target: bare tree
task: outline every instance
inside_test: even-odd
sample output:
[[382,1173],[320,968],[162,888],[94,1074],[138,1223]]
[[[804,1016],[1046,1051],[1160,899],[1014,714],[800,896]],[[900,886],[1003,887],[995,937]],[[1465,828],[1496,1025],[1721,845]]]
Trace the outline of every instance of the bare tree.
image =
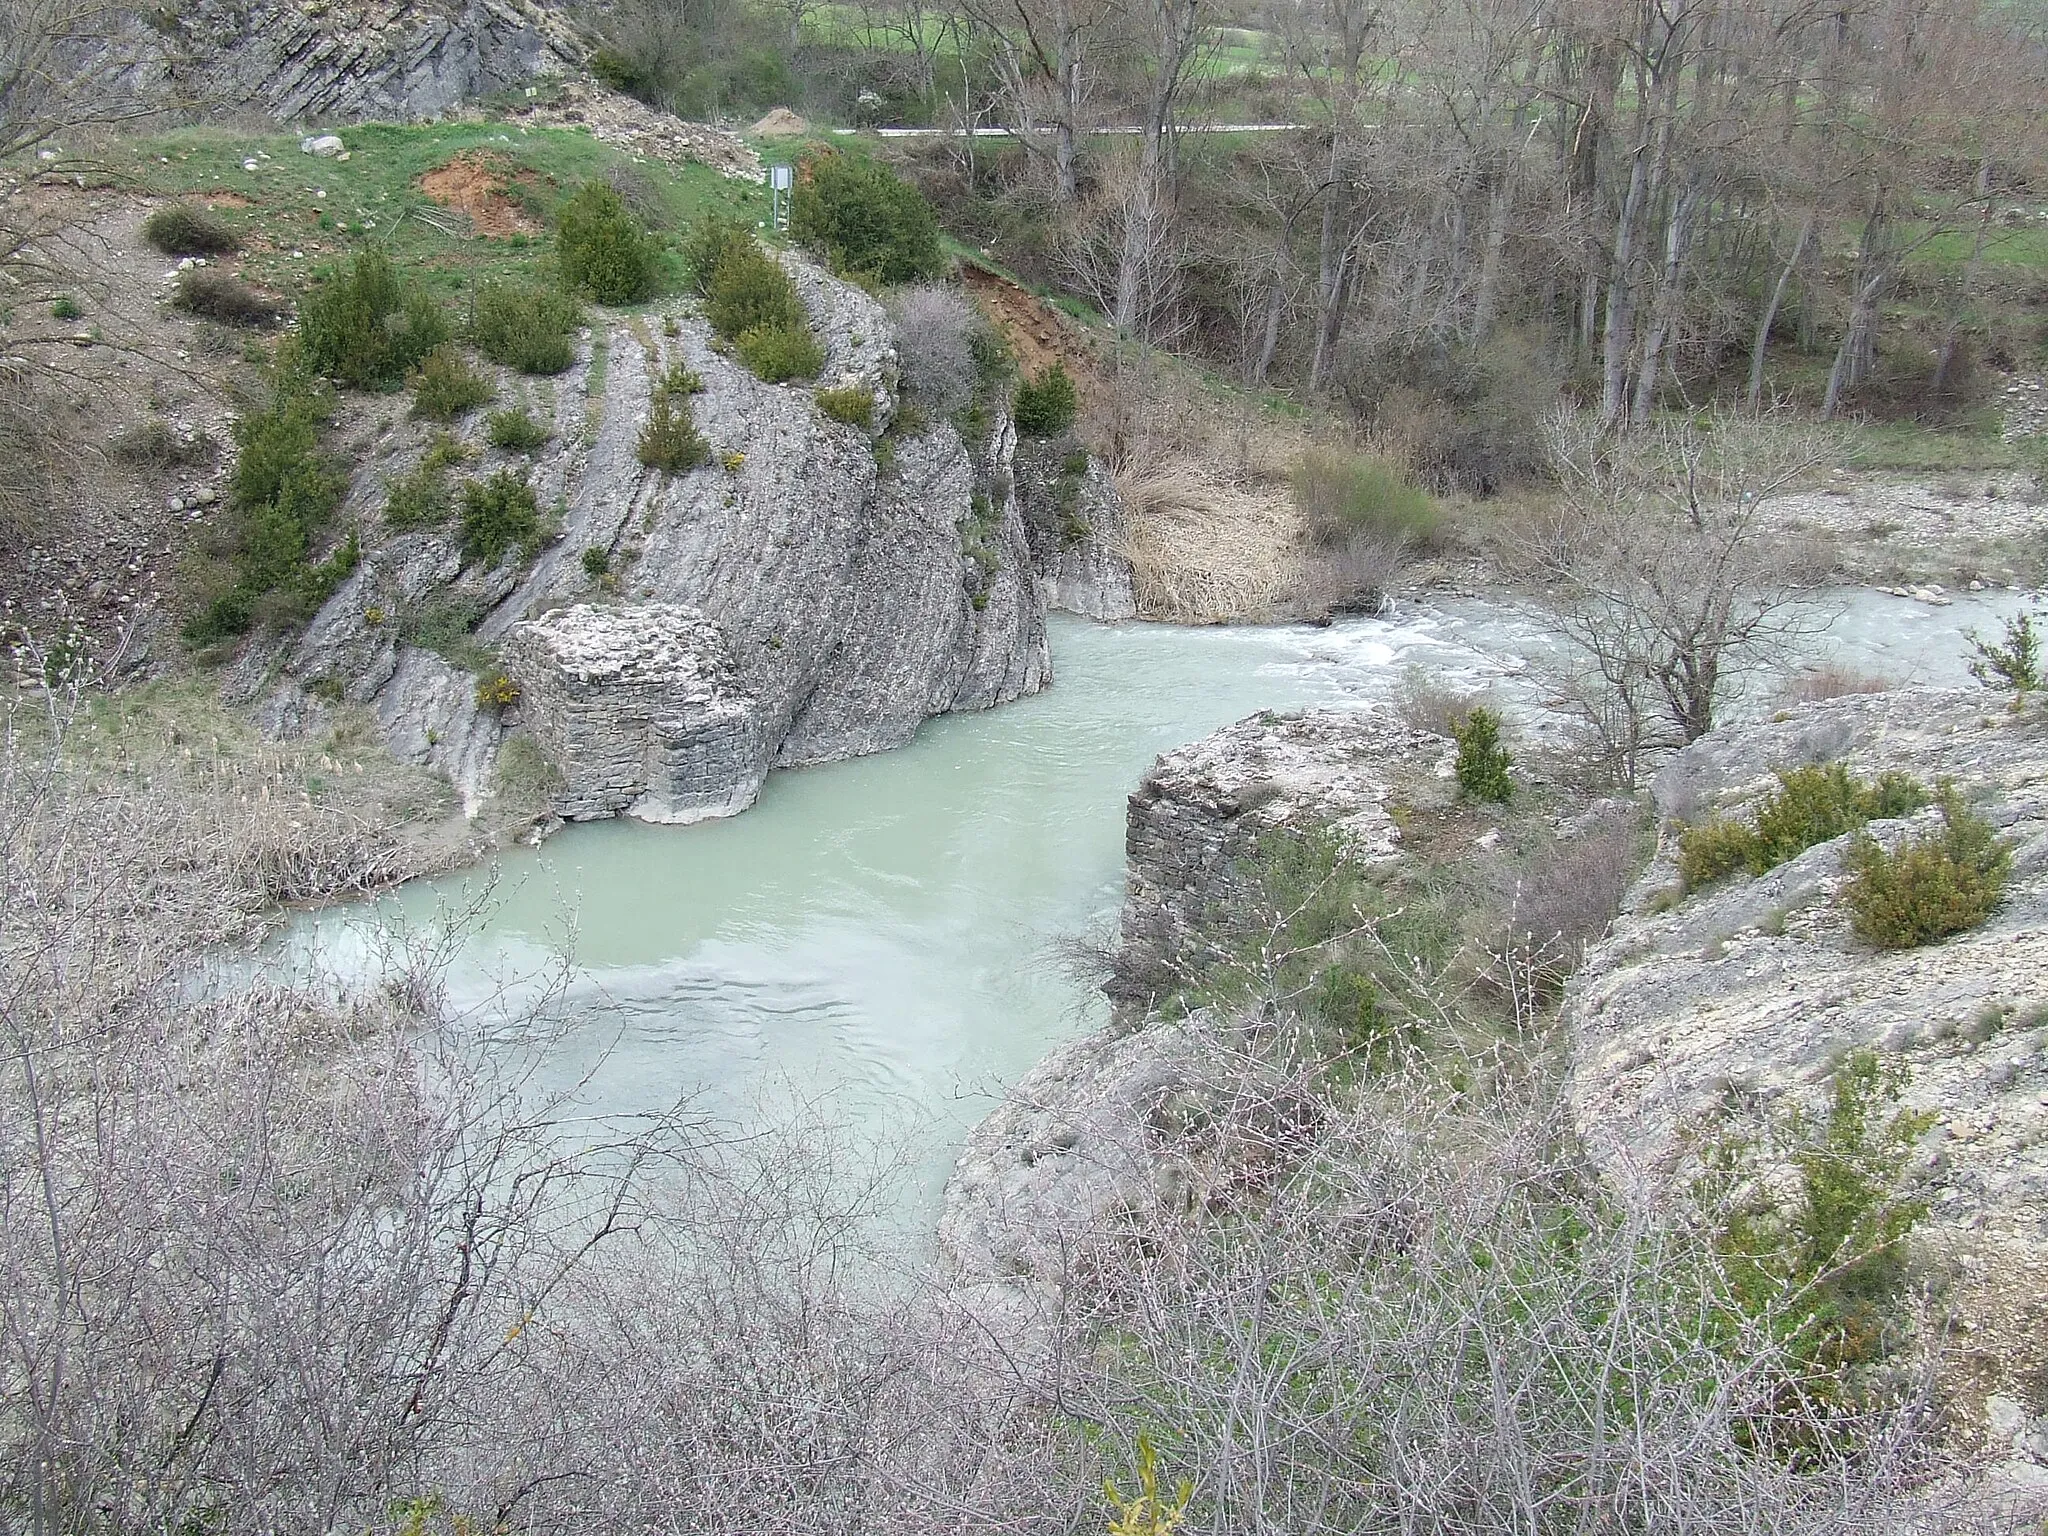
[[1616,782],[1633,786],[1651,756],[1693,741],[1713,727],[1719,709],[1744,673],[1827,626],[1810,592],[1821,571],[1814,552],[1771,523],[1768,504],[1840,458],[1840,446],[1828,435],[1777,417],[1719,416],[1704,428],[1688,420],[1619,439],[1581,418],[1561,414],[1553,423],[1552,452],[1564,495],[1557,519],[1529,542],[1525,553],[1559,585],[1553,620],[1571,658],[1566,698]]

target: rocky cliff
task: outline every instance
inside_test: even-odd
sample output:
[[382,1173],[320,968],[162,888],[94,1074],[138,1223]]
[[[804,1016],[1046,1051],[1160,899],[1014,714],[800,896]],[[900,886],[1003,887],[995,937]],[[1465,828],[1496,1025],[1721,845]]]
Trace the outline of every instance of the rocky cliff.
[[1446,739],[1407,728],[1389,714],[1315,709],[1288,713],[1264,712],[1159,758],[1127,802],[1126,891],[1110,994],[1129,1003],[1153,998],[1200,962],[1199,933],[1204,917],[1239,894],[1232,869],[1267,832],[1286,827],[1334,826],[1354,860],[1371,865],[1399,855],[1400,834],[1388,805],[1398,786],[1420,779],[1447,779],[1451,760]]
[[[895,339],[885,311],[865,294],[791,257],[790,265],[828,359],[819,384],[871,392],[873,425],[852,426],[826,416],[809,386],[765,384],[717,348],[693,304],[675,300],[666,312],[602,319],[572,369],[552,381],[501,380],[502,392],[553,423],[555,439],[532,456],[488,448],[480,418],[461,429],[474,478],[508,467],[529,480],[556,527],[530,563],[512,555],[492,570],[464,560],[455,529],[381,536],[297,641],[244,658],[235,685],[275,731],[304,729],[333,698],[372,704],[397,755],[447,774],[474,804],[491,791],[493,762],[508,731],[529,734],[562,775],[561,814],[683,820],[744,809],[770,768],[834,760],[902,745],[931,714],[992,707],[1050,682],[1041,587],[1012,485],[1013,429],[1000,418],[987,442],[969,446],[943,422],[877,442],[894,409]],[[429,433],[390,406],[373,403],[353,424],[350,450],[361,462],[347,510],[373,531],[391,483],[418,463]],[[674,477],[641,465],[637,447],[660,379],[674,367],[693,371],[704,386],[690,401],[709,450],[705,466]],[[477,697],[488,647],[516,686],[516,703]]]
[[1315,710],[1255,715],[1159,758],[1127,803],[1126,890],[1112,990],[1126,1005],[1111,1026],[1063,1046],[1033,1069],[967,1139],[946,1192],[938,1239],[955,1276],[993,1313],[1025,1312],[1087,1261],[1075,1235],[1103,1231],[1105,1216],[1199,1200],[1208,1182],[1236,1177],[1237,1149],[1214,1138],[1229,1096],[1242,1092],[1241,1066],[1220,1061],[1215,1030],[1226,1025],[1200,1014],[1184,1020],[1161,1019],[1142,1005],[1166,986],[1201,967],[1203,922],[1241,895],[1235,865],[1274,829],[1334,827],[1356,861],[1385,864],[1401,857],[1402,839],[1390,808],[1394,796],[1425,797],[1448,777],[1450,743],[1378,712]]
[[524,0],[194,0],[152,11],[148,26],[136,21],[124,41],[123,54],[135,60],[127,84],[142,100],[164,107],[206,114],[255,110],[286,123],[435,117],[479,96],[523,86],[534,78],[563,72],[583,51],[560,11]]
[[[1839,759],[1864,776],[1900,769],[1928,784],[1949,778],[2014,845],[2013,873],[2002,908],[1983,926],[1920,950],[1876,951],[1856,939],[1839,901],[1846,837],[1818,845],[1757,879],[1738,878],[1678,900],[1673,848],[1665,848],[1572,988],[1567,1013],[1574,1053],[1572,1096],[1588,1141],[1610,1164],[1660,1174],[1680,1168],[1681,1129],[1700,1124],[1731,1092],[1765,1109],[1817,1104],[1845,1052],[1867,1046],[1910,1071],[1907,1101],[1938,1116],[1923,1146],[1930,1210],[1920,1236],[1953,1274],[1955,1348],[1979,1389],[2048,1414],[2048,718],[2037,708],[2015,717],[1986,694],[1912,690],[1831,700],[1769,723],[1719,730],[1680,754],[1654,782],[1660,814],[1692,818],[1716,806],[1737,815],[1775,782],[1771,770]],[[1872,827],[1881,841],[1895,840],[1936,814]]]

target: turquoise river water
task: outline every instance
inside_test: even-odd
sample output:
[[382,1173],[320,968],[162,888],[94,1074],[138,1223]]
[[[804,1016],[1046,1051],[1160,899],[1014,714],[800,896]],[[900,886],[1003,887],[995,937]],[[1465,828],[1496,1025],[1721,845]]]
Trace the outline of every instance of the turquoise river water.
[[[1109,931],[1122,890],[1124,799],[1156,755],[1264,707],[1357,704],[1396,695],[1410,667],[1493,695],[1523,720],[1536,718],[1545,642],[1536,626],[1509,609],[1455,602],[1331,626],[1192,630],[1054,619],[1055,685],[1043,694],[985,714],[934,719],[901,751],[771,777],[757,806],[738,818],[673,829],[621,820],[570,826],[537,850],[510,850],[476,871],[413,885],[372,906],[330,910],[303,921],[287,939],[292,955],[349,976],[372,966],[374,924],[423,925],[480,904],[455,946],[446,981],[451,1004],[512,1019],[547,970],[567,971],[566,1022],[535,1038],[545,1081],[577,1089],[602,1114],[661,1108],[689,1095],[706,1112],[748,1123],[807,1100],[842,1127],[897,1147],[917,1205],[937,1189],[961,1136],[1031,1064],[1061,1040],[1103,1021],[1105,1008],[1063,959],[1074,938]],[[1994,625],[2011,601],[1968,600],[1943,610],[1864,591],[1847,596],[1821,653],[1905,680],[1964,683],[1962,630]]]

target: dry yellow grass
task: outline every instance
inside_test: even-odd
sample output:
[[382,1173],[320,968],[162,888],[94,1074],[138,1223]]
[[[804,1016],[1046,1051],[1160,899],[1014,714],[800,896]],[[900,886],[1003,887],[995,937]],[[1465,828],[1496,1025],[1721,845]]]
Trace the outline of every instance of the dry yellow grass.
[[1285,491],[1262,485],[1248,488],[1221,480],[1213,463],[1184,461],[1145,472],[1127,471],[1117,478],[1128,516],[1125,554],[1133,568],[1137,601],[1143,616],[1183,623],[1216,623],[1273,618],[1289,605],[1300,584],[1300,516]]
[[1308,583],[1302,523],[1288,479],[1307,435],[1300,425],[1248,401],[1219,398],[1182,366],[1147,355],[1118,359],[1091,405],[1086,434],[1110,462],[1128,515],[1123,552],[1133,568],[1138,606],[1143,617],[1182,623],[1222,623],[1267,620],[1300,610]]

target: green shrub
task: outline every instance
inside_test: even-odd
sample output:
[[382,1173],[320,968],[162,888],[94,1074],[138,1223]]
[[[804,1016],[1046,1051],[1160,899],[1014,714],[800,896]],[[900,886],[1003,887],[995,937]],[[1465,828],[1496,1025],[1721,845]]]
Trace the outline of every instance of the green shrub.
[[496,387],[475,370],[451,342],[430,352],[411,377],[415,414],[437,421],[452,421],[496,398]]
[[1462,721],[1452,723],[1451,729],[1457,743],[1456,776],[1462,794],[1472,799],[1503,803],[1512,798],[1511,755],[1501,743],[1501,720],[1495,713],[1483,707],[1474,707]]
[[708,297],[719,270],[729,257],[746,258],[759,253],[752,228],[737,220],[713,214],[700,219],[683,241],[683,254],[691,274],[692,286],[699,295]]
[[564,206],[560,215],[555,243],[564,285],[606,305],[638,304],[654,296],[659,286],[659,248],[616,191],[602,181],[585,184]]
[[580,559],[581,565],[586,574],[595,580],[600,580],[610,574],[611,564],[609,552],[604,546],[593,545],[585,548],[582,552]]
[[495,447],[512,451],[533,451],[545,445],[554,435],[549,427],[537,421],[521,406],[494,412],[488,417],[488,441]]
[[1367,1048],[1379,1043],[1390,1027],[1382,1009],[1379,991],[1370,974],[1343,964],[1334,964],[1324,968],[1306,999],[1306,1011],[1312,1020],[1336,1031],[1347,1049]]
[[612,90],[653,104],[654,75],[644,60],[621,48],[608,44],[595,49],[587,58],[587,65],[592,75]]
[[882,165],[829,151],[810,160],[792,192],[789,230],[796,240],[825,256],[836,270],[894,284],[936,276],[944,269],[936,215],[925,197]]
[[529,559],[537,551],[544,537],[534,492],[522,475],[502,469],[487,480],[471,481],[463,487],[461,517],[462,550],[466,559],[476,561],[486,569],[495,569],[515,546]]
[[472,449],[459,438],[446,431],[440,431],[435,434],[422,457],[422,467],[435,470],[451,469],[467,462],[474,456]]
[[1054,362],[1018,386],[1013,409],[1018,432],[1027,436],[1053,437],[1070,429],[1078,414],[1078,395],[1073,381],[1060,362]]
[[1973,631],[1967,635],[1974,657],[1968,666],[1972,676],[1989,688],[2014,693],[2014,709],[2021,707],[2027,695],[2048,685],[2048,669],[2043,669],[2042,638],[2035,629],[2035,614],[2022,613],[2005,621],[2002,643],[1986,641]]
[[807,330],[762,328],[743,333],[735,342],[735,351],[743,363],[762,380],[771,383],[814,377],[824,365],[824,352]]
[[710,446],[694,427],[693,413],[688,396],[661,389],[652,396],[650,417],[639,439],[638,454],[641,463],[670,475],[684,474],[706,463],[710,457]]
[[1741,821],[1716,816],[1699,825],[1687,828],[1681,836],[1678,858],[1679,873],[1687,890],[1698,889],[1749,866],[1756,840],[1754,828]]
[[824,363],[823,351],[809,333],[807,313],[795,286],[779,262],[762,250],[749,232],[728,220],[708,219],[697,226],[686,246],[705,304],[706,315],[716,333],[730,344],[743,363],[761,379],[770,383],[815,376]]
[[1851,846],[1847,863],[1852,877],[1842,891],[1857,936],[1882,949],[1905,949],[1927,944],[1983,923],[1999,905],[2010,868],[2011,850],[1986,820],[1966,810],[1952,786],[1944,785],[1939,802],[1944,825],[1938,833],[1916,838],[1889,852],[1865,832]]
[[1304,450],[1293,474],[1293,492],[1311,537],[1327,546],[1340,546],[1362,533],[1399,548],[1434,546],[1443,536],[1443,517],[1434,499],[1391,465],[1374,457],[1325,448]]
[[381,251],[371,249],[358,254],[349,272],[326,279],[300,302],[299,346],[305,364],[315,373],[356,389],[394,390],[435,349],[449,338],[449,328],[439,308],[416,284],[402,279]]
[[725,250],[710,280],[706,296],[706,316],[717,335],[734,342],[751,331],[806,331],[809,318],[794,284],[780,263],[752,243],[746,248]]
[[480,598],[442,591],[405,614],[399,622],[399,633],[406,642],[439,655],[453,665],[476,673],[490,665],[491,653],[477,639],[474,632],[487,610]]
[[[1825,1120],[1797,1111],[1766,1126],[1763,1135],[1722,1133],[1707,1145],[1706,1204],[1731,1206],[1716,1239],[1726,1304],[1753,1321],[1765,1320],[1788,1345],[1797,1373],[1797,1402],[1759,1427],[1784,1451],[1821,1449],[1830,1433],[1830,1409],[1852,1406],[1867,1384],[1862,1369],[1881,1363],[1900,1341],[1900,1292],[1908,1277],[1904,1243],[1928,1208],[1912,1191],[1911,1169],[1919,1141],[1936,1122],[1934,1114],[1898,1108],[1907,1076],[1866,1048],[1851,1052],[1836,1072]],[[1797,1178],[1780,1177],[1787,1165]]]
[[[319,403],[309,397],[292,395],[276,399],[267,410],[240,418],[231,430],[238,448],[235,470],[228,487],[230,507],[249,511],[277,500],[289,480],[304,473],[308,465],[317,465],[318,427],[321,417]],[[336,484],[336,501],[345,483]]]
[[210,210],[184,202],[176,202],[154,210],[143,223],[142,232],[145,239],[163,254],[178,256],[212,256],[235,251],[240,242],[234,230]]
[[1779,786],[1759,805],[1753,826],[1715,817],[1681,835],[1678,866],[1688,888],[1698,888],[1742,869],[1759,876],[1808,848],[1858,829],[1870,821],[1909,814],[1929,803],[1926,789],[1908,776],[1889,772],[1873,782],[1855,779],[1841,764],[1811,765],[1778,773]]
[[850,386],[845,388],[821,389],[816,392],[817,403],[824,414],[835,421],[864,429],[871,425],[874,403],[872,391],[859,386]]
[[678,362],[670,365],[663,375],[658,385],[659,390],[678,396],[689,396],[703,393],[706,388],[701,377],[682,363]]
[[272,326],[282,317],[282,306],[246,283],[218,270],[194,267],[180,273],[172,301],[174,306],[187,312],[222,324],[261,327]]
[[215,533],[230,576],[224,590],[216,589],[184,626],[187,639],[204,646],[232,638],[264,622],[287,624],[308,617],[355,568],[361,550],[353,532],[323,561],[312,560],[313,545],[345,495],[348,479],[319,454],[318,429],[321,408],[316,400],[284,384],[266,409],[243,417],[233,428],[240,454],[229,487],[227,514]]
[[484,356],[499,364],[530,375],[555,375],[567,370],[575,360],[574,332],[583,322],[582,310],[572,297],[553,288],[491,281],[481,286],[474,298],[467,332],[470,340]]
[[401,532],[440,526],[446,522],[453,510],[453,500],[446,473],[441,465],[424,464],[393,482],[387,494],[382,514],[385,525],[394,532]]
[[73,321],[82,318],[83,310],[76,300],[70,294],[59,295],[52,303],[50,309],[51,317],[58,320]]

